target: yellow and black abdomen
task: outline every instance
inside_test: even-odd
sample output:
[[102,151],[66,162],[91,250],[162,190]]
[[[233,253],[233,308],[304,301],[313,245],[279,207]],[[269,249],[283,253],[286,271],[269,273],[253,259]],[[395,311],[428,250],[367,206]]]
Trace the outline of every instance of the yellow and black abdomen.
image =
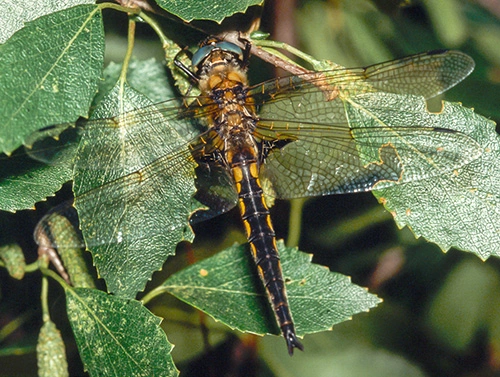
[[242,147],[237,151],[231,154],[229,162],[235,181],[239,199],[239,206],[241,215],[245,228],[251,252],[258,269],[260,277],[267,291],[270,302],[273,307],[279,325],[288,345],[289,354],[293,354],[293,348],[302,349],[302,345],[297,340],[293,323],[287,300],[285,286],[283,279],[280,260],[277,249],[274,229],[272,225],[269,210],[265,202],[261,185],[258,177],[259,169],[256,154],[251,147]]

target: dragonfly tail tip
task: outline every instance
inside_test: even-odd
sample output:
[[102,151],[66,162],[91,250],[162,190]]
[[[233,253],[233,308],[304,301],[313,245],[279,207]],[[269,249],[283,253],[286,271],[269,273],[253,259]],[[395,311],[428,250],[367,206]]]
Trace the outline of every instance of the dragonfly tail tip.
[[284,334],[286,342],[287,342],[288,352],[290,356],[293,356],[294,348],[297,348],[303,352],[304,348],[297,338],[295,333],[293,330],[289,330]]

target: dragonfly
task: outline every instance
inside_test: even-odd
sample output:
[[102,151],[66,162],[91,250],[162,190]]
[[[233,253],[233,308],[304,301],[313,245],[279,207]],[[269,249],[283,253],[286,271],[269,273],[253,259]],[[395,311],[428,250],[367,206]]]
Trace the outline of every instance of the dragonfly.
[[[173,124],[183,128],[186,121],[196,124],[196,129],[183,132],[188,140],[172,146],[146,161],[134,164],[123,171],[115,172],[105,167],[96,170],[100,185],[77,196],[76,200],[94,201],[105,196],[115,197],[126,186],[126,197],[109,201],[108,211],[120,211],[118,200],[124,207],[162,189],[162,180],[181,172],[196,169],[196,199],[208,208],[193,214],[190,221],[199,222],[238,207],[254,262],[290,354],[303,347],[297,336],[288,300],[269,208],[266,196],[282,199],[361,192],[407,183],[464,166],[481,154],[480,146],[470,137],[453,129],[418,123],[392,124],[390,118],[399,115],[394,100],[412,101],[418,96],[428,99],[437,96],[458,83],[470,74],[475,62],[465,53],[447,50],[432,51],[362,68],[341,68],[274,79],[252,86],[247,79],[250,52],[250,41],[243,48],[217,37],[208,37],[192,57],[191,68],[176,60],[176,65],[202,93],[187,104],[189,98],[177,99],[132,110],[110,118],[83,121],[76,126],[84,132],[94,129],[104,133],[120,124],[144,123],[161,128],[163,124]],[[117,225],[111,222],[100,238],[105,242],[119,242],[128,235],[117,230]],[[92,208],[87,215],[97,216],[103,208]],[[380,113],[387,113],[390,119],[383,119]],[[39,229],[46,229],[43,219]]]

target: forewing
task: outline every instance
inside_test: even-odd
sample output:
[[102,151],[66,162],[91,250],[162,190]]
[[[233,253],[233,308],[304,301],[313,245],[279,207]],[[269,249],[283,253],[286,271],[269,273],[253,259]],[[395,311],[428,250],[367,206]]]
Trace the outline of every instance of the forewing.
[[380,91],[389,93],[417,95],[422,96],[427,99],[439,95],[460,82],[472,72],[475,64],[472,58],[460,51],[448,50],[437,50],[410,56],[400,59],[381,63],[359,68],[345,68],[337,66],[333,69],[320,72],[314,72],[272,80],[255,86],[251,90],[251,94],[258,107],[270,101],[277,101],[276,95],[287,93],[291,96],[299,96],[305,92],[321,90],[325,93],[325,98],[331,99],[339,95],[355,95],[366,92],[376,92]]
[[[49,126],[35,132],[26,138],[24,143],[28,155],[32,158],[50,165],[60,164],[67,159],[74,159],[77,148],[83,134],[90,134],[115,135],[116,131],[121,125],[134,124],[144,124],[144,133],[147,133],[146,125],[151,125],[155,131],[161,133],[166,123],[180,136],[186,140],[194,140],[203,130],[201,120],[212,114],[213,109],[198,102],[201,97],[187,97],[183,99],[175,98],[166,101],[137,108],[122,109],[123,113],[115,116],[100,118],[100,114],[104,113],[109,105],[104,106],[89,120],[81,119],[75,123],[68,123]],[[103,164],[89,164],[85,167],[80,164],[81,168],[96,170],[103,170]],[[109,155],[116,151],[108,151]],[[103,160],[108,156],[104,155]]]
[[[49,127],[32,135],[26,144],[31,157],[49,164],[60,164],[66,160],[74,160],[74,187],[77,208],[82,219],[82,226],[86,229],[86,242],[88,247],[134,243],[143,238],[159,225],[156,219],[147,216],[142,219],[143,226],[138,227],[128,215],[111,218],[118,212],[139,218],[143,214],[155,211],[164,214],[164,218],[172,220],[178,216],[180,207],[189,207],[190,200],[182,190],[194,181],[195,156],[200,156],[202,144],[197,141],[201,135],[206,143],[212,143],[209,135],[200,133],[201,128],[200,119],[206,117],[209,108],[195,101],[192,106],[185,106],[175,99],[161,103],[128,110],[117,116]],[[201,204],[209,208],[200,219],[204,220],[231,209],[236,203],[233,185],[224,170],[214,163],[210,164],[201,163],[197,170],[200,175],[196,180]],[[104,102],[108,107],[99,109],[95,116],[106,115],[111,104]],[[67,247],[82,246],[81,243],[64,245],[52,243],[53,247]],[[38,227],[46,229],[49,217],[43,219]],[[187,218],[183,221],[179,219],[177,223],[187,224]],[[161,204],[168,199],[172,205]],[[170,233],[162,228],[164,234]]]
[[465,54],[459,51],[449,50],[437,50],[411,56],[401,59],[373,65],[360,69],[354,70],[355,74],[379,91],[400,94],[407,94],[420,95],[428,99],[444,92],[459,83],[473,71],[474,67],[474,62],[472,58]]

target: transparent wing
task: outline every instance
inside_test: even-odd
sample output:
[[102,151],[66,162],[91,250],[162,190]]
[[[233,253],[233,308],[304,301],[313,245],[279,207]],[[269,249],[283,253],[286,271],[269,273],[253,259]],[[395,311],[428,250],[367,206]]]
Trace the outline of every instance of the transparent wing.
[[[451,168],[462,165],[478,154],[477,145],[462,133],[423,126],[420,120],[406,126],[380,127],[367,121],[366,116],[347,104],[355,97],[358,102],[365,98],[365,107],[377,107],[377,97],[384,97],[384,92],[422,95],[427,98],[437,95],[460,81],[469,74],[473,67],[473,60],[466,55],[455,51],[441,51],[422,54],[365,68],[341,69],[268,81],[249,89],[249,95],[257,107],[261,110],[257,136],[269,141],[284,140],[289,143],[281,149],[273,149],[264,164],[262,175],[273,183],[277,197],[284,198],[368,190],[384,182],[392,183],[421,178],[425,175],[421,168],[410,171],[412,164],[403,152],[414,151],[430,158],[435,165]],[[200,96],[183,101],[195,100],[187,107],[177,99],[129,111],[115,117],[82,122],[72,129],[75,134],[67,143],[74,148],[71,153],[54,153],[54,146],[47,147],[45,136],[58,136],[67,125],[44,129],[36,134],[26,144],[33,144],[30,153],[34,158],[51,163],[58,163],[59,159],[76,158],[76,166],[81,173],[75,175],[76,201],[94,203],[100,198],[106,197],[110,207],[134,203],[140,208],[141,199],[164,191],[168,178],[183,172],[193,169],[193,153],[203,154],[203,143],[210,144],[210,136],[202,133],[205,142],[198,143],[204,120],[218,111],[217,107],[204,105],[209,101]],[[196,186],[198,190],[197,199],[211,208],[197,219],[202,219],[227,211],[236,204],[236,194],[232,180],[225,167],[210,162],[200,164],[197,171]],[[400,110],[395,102],[386,102],[382,108],[397,117]],[[81,158],[82,147],[77,147],[85,136],[84,145],[92,145],[91,140],[103,140],[98,147],[85,147],[83,151],[87,157]],[[469,157],[458,156],[449,145],[459,145],[469,152]],[[98,242],[110,242],[117,237],[111,231]],[[95,172],[94,182],[87,184],[88,171]],[[113,139],[124,140],[118,147],[106,142]],[[90,204],[80,211],[93,211]],[[66,144],[65,138],[61,137],[59,143]],[[118,159],[121,164],[111,164]]]
[[324,72],[322,77],[312,78],[308,75],[277,80],[255,88],[254,101],[261,109],[257,135],[265,140],[282,140],[285,147],[273,149],[263,164],[261,176],[272,183],[276,198],[289,198],[366,191],[421,179],[457,169],[481,155],[481,148],[474,140],[459,131],[448,129],[439,117],[428,112],[422,100],[415,96],[433,97],[459,82],[471,72],[474,63],[467,55],[453,51],[422,54],[365,68]]
[[[74,180],[75,204],[82,219],[91,219],[81,224],[93,237],[86,237],[90,246],[131,242],[151,233],[147,228],[157,226],[145,214],[155,211],[162,213],[163,223],[186,225],[191,208],[190,202],[194,191],[196,158],[205,154],[205,147],[214,143],[212,133],[201,133],[191,125],[210,108],[203,106],[178,107],[177,102],[170,102],[149,106],[122,114],[116,117],[82,122],[67,129],[67,125],[54,126],[41,131],[32,138],[31,155],[50,163],[60,163],[61,157],[74,159]],[[229,194],[217,197],[209,190],[218,191],[217,182],[227,186],[227,173],[212,160],[212,167],[203,173],[203,180],[199,182],[200,194],[212,199],[212,203],[202,202],[211,208],[210,214],[205,214],[205,219],[226,211],[235,206],[236,200]],[[59,141],[49,138],[49,144],[61,142],[73,152],[68,154],[67,149],[47,147],[47,135],[58,136]],[[74,137],[67,139],[63,133],[69,131]],[[142,228],[135,225],[141,216]],[[98,223],[93,221],[98,217],[104,219]],[[231,193],[234,188],[228,187],[225,191]],[[183,219],[179,218],[179,213],[183,213]],[[191,139],[192,135],[199,135]]]
[[385,92],[399,94],[421,95],[427,99],[439,95],[459,83],[473,71],[475,65],[473,59],[460,51],[448,50],[437,50],[410,56],[400,59],[381,63],[361,68],[338,68],[321,72],[313,72],[302,75],[292,76],[268,81],[253,87],[251,92],[257,106],[267,103],[269,100],[276,101],[275,93],[291,93],[290,95],[299,96],[304,92],[321,90],[325,92],[325,99],[334,97],[339,93],[344,96],[354,95],[366,92]]
[[[479,157],[482,152],[480,146],[466,135],[459,132],[440,128],[424,127],[415,124],[411,127],[389,127],[383,131],[377,127],[363,125],[352,121],[350,127],[337,125],[321,130],[321,125],[316,124],[314,130],[305,130],[300,123],[300,132],[292,133],[295,139],[299,133],[298,138],[281,148],[272,150],[261,168],[261,177],[271,181],[275,198],[286,199],[311,196],[350,193],[380,189],[396,184],[406,183],[453,171]],[[273,131],[284,137],[283,131],[299,125],[289,123],[280,128],[275,122]]]
[[200,163],[196,169],[196,179],[195,183],[197,191],[194,197],[198,202],[206,206],[206,209],[195,212],[190,219],[190,223],[193,224],[207,220],[232,209],[237,205],[238,196],[233,179],[226,167],[215,163]]
[[[80,142],[82,135],[87,134],[115,135],[118,128],[140,124],[144,125],[142,130],[144,139],[159,132],[161,138],[163,125],[166,124],[185,140],[195,139],[203,130],[200,124],[200,120],[205,118],[216,110],[211,107],[202,105],[200,101],[201,97],[187,97],[183,99],[176,98],[163,102],[128,111],[113,117],[86,120],[82,119],[75,123],[67,123],[46,127],[30,135],[24,142],[28,154],[34,159],[49,164],[57,164],[68,158],[74,158],[75,149]],[[88,169],[101,169],[101,165],[87,166]],[[184,105],[189,102],[193,105]],[[148,130],[148,124],[152,129]],[[68,153],[68,149],[74,153]],[[105,154],[103,160],[107,159]]]

